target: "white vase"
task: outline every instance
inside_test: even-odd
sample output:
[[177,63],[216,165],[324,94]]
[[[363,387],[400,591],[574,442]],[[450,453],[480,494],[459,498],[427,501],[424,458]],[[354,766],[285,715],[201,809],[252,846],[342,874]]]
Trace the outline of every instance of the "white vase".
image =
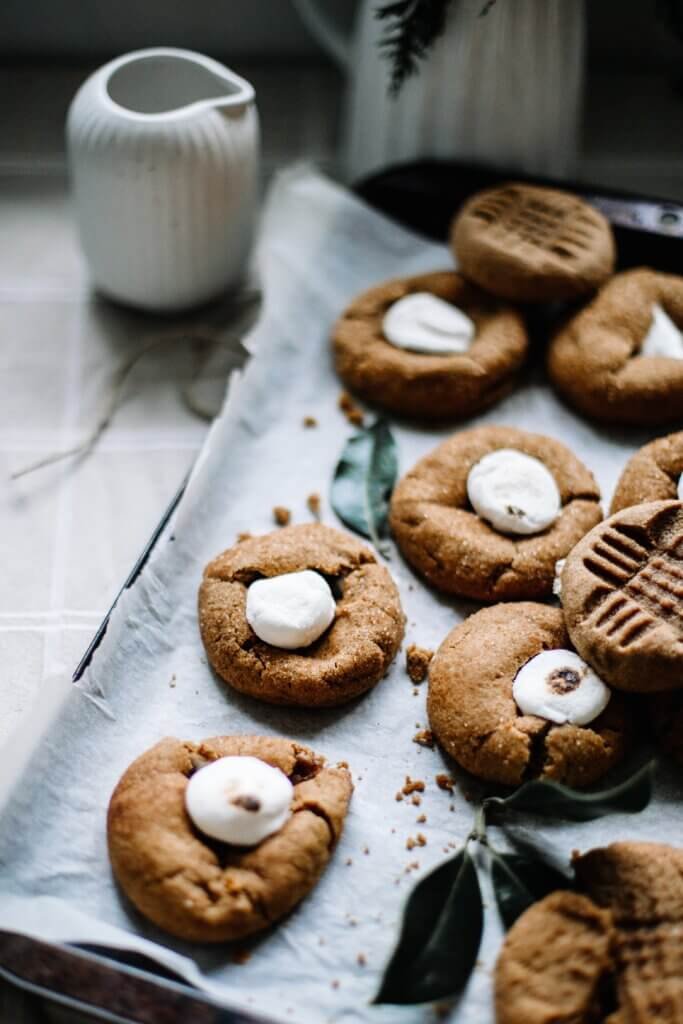
[[389,95],[390,65],[377,46],[388,24],[375,18],[379,0],[360,0],[353,35],[347,39],[334,24],[320,0],[293,0],[304,21],[349,77],[345,129],[342,151],[342,170],[351,181],[391,164],[423,157],[470,160],[538,174],[562,176],[570,172],[577,155],[582,96],[585,16],[583,0],[500,0],[481,17],[486,0],[454,0],[449,7],[444,32],[418,67],[418,73],[406,80],[397,98]]
[[100,68],[81,86],[72,103],[67,117],[67,139],[72,191],[81,241],[95,287],[110,298],[150,311],[175,312],[203,303],[236,286],[242,277],[252,236],[256,201],[259,139],[258,121],[252,86],[217,62],[194,52],[169,48],[155,48],[129,53]]

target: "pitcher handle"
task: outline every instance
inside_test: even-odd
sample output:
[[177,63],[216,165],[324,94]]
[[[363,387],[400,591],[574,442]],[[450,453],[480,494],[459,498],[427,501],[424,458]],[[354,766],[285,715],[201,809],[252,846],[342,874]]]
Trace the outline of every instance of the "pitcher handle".
[[352,54],[352,44],[350,36],[346,36],[333,21],[328,14],[323,12],[319,0],[292,0],[294,6],[298,12],[302,20],[324,48],[344,72],[348,72],[351,66]]

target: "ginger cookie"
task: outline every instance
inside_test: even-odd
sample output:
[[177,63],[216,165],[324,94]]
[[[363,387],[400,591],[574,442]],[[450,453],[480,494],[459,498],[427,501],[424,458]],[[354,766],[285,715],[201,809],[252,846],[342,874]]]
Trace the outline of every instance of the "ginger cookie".
[[289,526],[267,535],[248,538],[219,555],[206,567],[199,592],[199,627],[209,661],[219,676],[237,690],[269,703],[314,707],[340,705],[374,686],[386,673],[402,642],[405,621],[398,592],[389,571],[378,563],[372,551],[347,534],[319,523]]
[[[326,766],[324,759],[300,744],[283,738],[256,736],[222,736],[195,743],[167,737],[139,757],[125,771],[110,800],[107,824],[108,849],[115,877],[135,907],[159,927],[179,938],[201,942],[222,942],[243,937],[266,928],[289,912],[315,885],[328,862],[341,832],[353,788],[347,768]],[[241,844],[219,840],[199,829],[190,812],[213,832],[229,826]],[[228,768],[228,783],[201,778],[205,771],[220,773]],[[257,842],[254,817],[267,835]],[[188,800],[190,786],[198,785],[198,796]]]
[[683,326],[683,277],[638,268],[619,274],[604,286],[594,300],[577,314],[555,335],[548,349],[548,371],[554,385],[563,397],[585,415],[599,420],[629,424],[663,424],[683,417],[683,339],[679,328]]
[[576,649],[610,686],[627,691],[649,693],[679,689],[683,684],[683,502],[668,501],[643,504],[621,510],[591,530],[568,555],[561,576],[562,603],[569,634]]
[[490,407],[513,389],[517,373],[526,358],[528,343],[524,321],[520,313],[452,272],[440,272],[393,280],[372,288],[356,298],[337,321],[332,336],[336,370],[347,387],[365,401],[400,415],[429,420],[465,418]]
[[496,1024],[593,1024],[602,1020],[614,1024],[678,1024],[683,1018],[683,945],[679,939],[683,926],[683,851],[659,843],[617,842],[573,859],[578,887],[585,895],[561,890],[549,895],[523,913],[508,932],[495,969]]
[[516,183],[511,183],[478,193],[465,203],[453,222],[451,230],[451,243],[462,274],[490,292],[513,302],[540,302],[574,299],[596,290],[613,273],[616,251],[610,224],[599,211],[574,195],[559,190]]
[[611,505],[612,514],[630,506],[653,501],[683,499],[683,432],[678,432],[658,439],[646,445],[634,454],[628,462],[617,484]]
[[394,536],[406,560],[437,590],[485,601],[536,599],[552,593],[555,564],[602,518],[599,489],[590,471],[558,440],[505,426],[485,426],[454,434],[421,460],[399,482],[391,499],[390,520]]
[[560,890],[535,903],[519,917],[507,934],[495,968],[495,994],[496,1024],[595,1024],[605,1018],[601,1012],[602,981],[612,968],[612,945],[614,933],[609,912],[601,910],[588,897],[569,891]]
[[543,777],[581,788],[597,780],[621,759],[628,743],[629,719],[623,695],[611,693],[572,650],[561,610],[541,604],[524,602],[485,607],[454,628],[442,643],[432,661],[429,672],[428,712],[430,727],[443,749],[468,771],[481,779],[515,786],[530,778]]

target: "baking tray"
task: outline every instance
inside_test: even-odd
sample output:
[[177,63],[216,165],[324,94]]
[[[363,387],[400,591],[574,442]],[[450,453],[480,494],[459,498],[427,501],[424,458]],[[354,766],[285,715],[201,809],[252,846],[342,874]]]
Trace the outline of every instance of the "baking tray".
[[[117,1021],[129,1024],[180,1024],[187,1021],[211,1024],[268,1024],[264,1016],[219,1007],[184,983],[140,957],[126,959],[120,952],[71,948],[0,932],[0,977],[46,1001],[87,1015],[87,1019]],[[540,184],[560,183],[470,164],[428,161],[391,168],[356,185],[356,193],[376,209],[416,231],[440,241],[445,238],[452,215],[474,191],[514,178]],[[663,270],[677,270],[680,265],[680,239],[683,235],[683,206],[674,201],[594,188],[584,184],[561,183],[598,206],[613,224],[619,250],[619,269],[646,263]],[[133,586],[169,522],[184,493],[184,482],[162,517],[76,669],[73,680],[79,679],[95,655],[106,630],[109,618],[122,592]]]

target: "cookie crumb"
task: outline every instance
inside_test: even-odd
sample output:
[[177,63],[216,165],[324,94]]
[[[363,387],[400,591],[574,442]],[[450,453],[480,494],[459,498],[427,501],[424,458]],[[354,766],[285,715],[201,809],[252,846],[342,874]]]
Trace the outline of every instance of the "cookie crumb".
[[331,982],[331,986],[334,990],[338,989],[340,984],[339,980],[335,979],[334,978]]
[[423,780],[414,780],[408,775],[406,775],[404,785],[401,792],[405,795],[409,795],[415,792],[423,792],[425,789],[425,784]]
[[413,643],[408,646],[406,650],[406,666],[408,675],[413,683],[420,683],[424,681],[427,676],[429,665],[434,653],[432,650],[421,647]]
[[320,521],[321,511],[321,498],[319,493],[315,492],[307,496],[307,505],[309,510],[316,520]]
[[452,793],[456,783],[452,776],[446,773],[440,773],[436,775],[435,780],[438,787],[443,790]]
[[417,845],[421,847],[427,845],[427,840],[423,833],[417,833],[416,838]]
[[411,799],[411,803],[415,806],[420,806],[421,802],[421,798],[417,793],[412,795]]
[[423,813],[417,817],[416,822],[417,823],[426,823],[427,821],[427,816]]
[[173,674],[170,680],[169,685],[172,689],[176,687],[176,676],[177,675]]
[[404,873],[407,874],[414,870],[419,869],[419,861],[414,861],[409,863],[404,870]]
[[241,543],[251,538],[252,536],[251,532],[247,531],[242,531],[237,534],[236,542]]
[[395,795],[395,799],[398,803],[399,802],[403,800],[403,793],[399,790]]
[[291,511],[289,508],[282,506],[275,506],[272,511],[275,523],[279,526],[287,526],[291,520]]
[[358,953],[357,958],[356,957],[358,966],[364,966],[368,963],[367,962],[366,956],[362,953]]
[[312,428],[317,427],[318,423],[317,419],[311,415],[306,415],[303,419],[303,426],[306,428]]
[[356,404],[348,392],[342,391],[339,396],[338,403],[338,407],[343,413],[349,423],[356,426],[364,426],[364,415],[361,409]]
[[435,744],[433,732],[429,729],[421,729],[413,736],[413,742],[423,747],[433,748]]
[[406,841],[406,849],[410,851],[415,847],[416,843],[414,839],[412,837],[408,837]]
[[363,848],[363,852],[365,855],[369,855],[370,851],[369,847],[367,845]]
[[251,952],[246,949],[236,949],[232,952],[231,959],[234,964],[246,964],[251,957]]
[[353,927],[356,927],[358,923],[357,919],[353,917],[348,917],[348,924]]
[[352,858],[350,857],[348,857],[345,862],[347,866],[351,866],[353,863]]

